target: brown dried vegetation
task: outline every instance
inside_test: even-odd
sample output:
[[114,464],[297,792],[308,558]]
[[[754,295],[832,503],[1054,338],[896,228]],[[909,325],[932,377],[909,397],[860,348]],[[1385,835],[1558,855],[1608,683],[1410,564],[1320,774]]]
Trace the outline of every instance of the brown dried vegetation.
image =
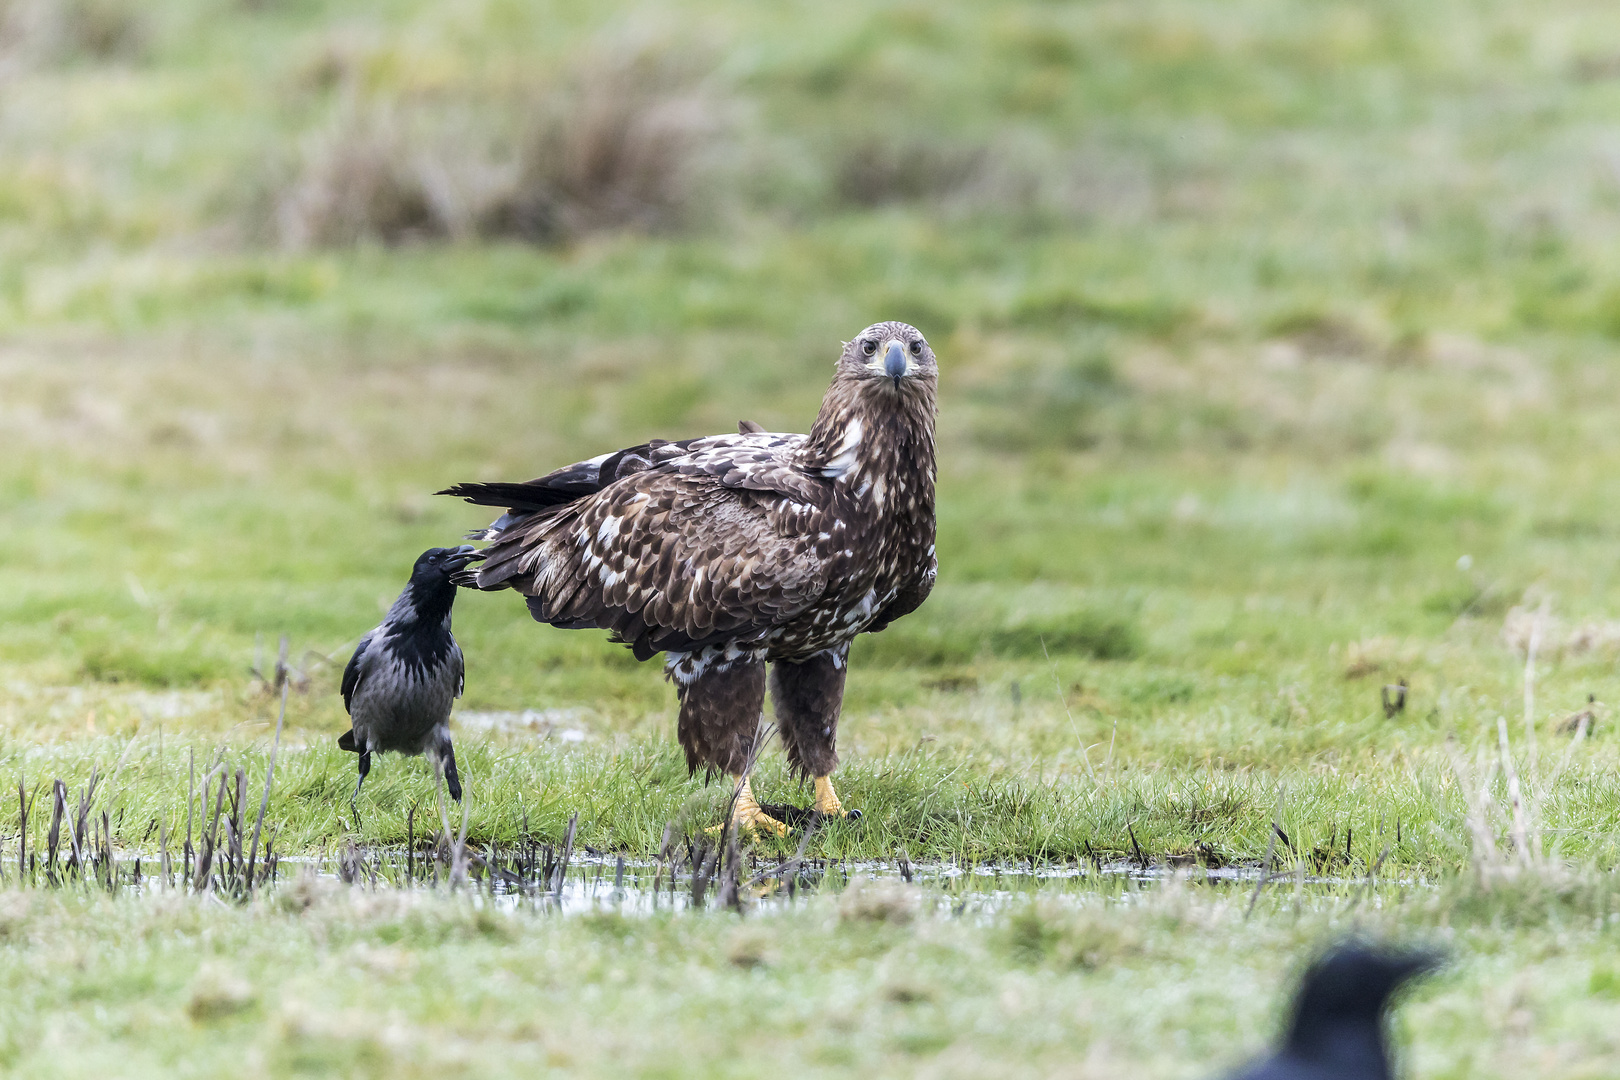
[[275,226],[283,245],[294,248],[376,241],[391,243],[426,238],[509,238],[546,243],[619,228],[658,231],[686,225],[700,210],[703,173],[729,114],[729,104],[697,66],[643,50],[620,59],[593,57],[555,83],[541,83],[505,101],[439,101],[405,97],[367,97],[348,83],[341,92],[330,124],[307,140],[293,177],[276,199]]
[[0,76],[21,68],[45,65],[83,58],[97,61],[138,58],[147,43],[148,27],[144,7],[129,0],[0,0]]

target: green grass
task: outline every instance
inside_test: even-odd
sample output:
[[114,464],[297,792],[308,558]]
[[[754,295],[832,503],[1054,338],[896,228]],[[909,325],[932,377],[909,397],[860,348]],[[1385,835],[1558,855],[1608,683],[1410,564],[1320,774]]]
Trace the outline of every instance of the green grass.
[[[1202,1074],[1259,1044],[1282,976],[1307,944],[1350,925],[1450,942],[1457,964],[1407,1014],[1415,1075],[1607,1075],[1615,1070],[1613,920],[1596,900],[1467,887],[1474,844],[1453,750],[1485,787],[1484,827],[1503,846],[1511,831],[1499,718],[1550,856],[1532,877],[1556,892],[1569,862],[1604,890],[1615,872],[1620,740],[1606,702],[1619,701],[1620,189],[1608,143],[1619,85],[1620,17],[1603,4],[1203,2],[775,7],[695,0],[673,15],[652,6],[301,0],[237,5],[59,0],[62,34],[0,61],[0,780],[83,785],[94,768],[116,840],[131,854],[184,823],[190,756],[264,775],[276,703],[250,673],[286,634],[297,670],[267,823],[287,854],[403,839],[407,811],[433,798],[422,761],[379,761],[353,830],[338,675],[349,649],[399,590],[414,556],[487,521],[479,510],[426,494],[458,479],[517,479],[630,442],[728,430],[741,418],[802,431],[814,413],[839,341],[881,317],[916,322],[941,356],[939,588],[920,612],[856,644],[840,738],[840,793],[866,817],[822,833],[814,853],[831,858],[1059,862],[1131,852],[1260,860],[1276,813],[1299,853],[1335,870],[1442,881],[1345,915],[1347,901],[1267,899],[1249,924],[1224,895],[1180,894],[1141,905],[1069,898],[1051,957],[1028,913],[878,927],[836,919],[833,898],[755,918],[508,920],[446,898],[324,897],[302,918],[269,903],[228,910],[186,900],[6,894],[2,1058],[20,1074],[175,1070],[247,1040],[249,1072],[574,1071],[727,1076],[781,1061],[820,1074]],[[466,724],[458,737],[475,840],[556,839],[577,810],[582,844],[647,856],[672,818],[692,828],[716,817],[724,792],[688,778],[675,745],[672,689],[599,636],[537,627],[512,595],[466,595],[456,609],[472,713],[539,711],[534,729]],[[486,226],[326,247],[289,243],[286,208],[329,154],[390,116],[401,133],[373,172],[514,162],[534,116],[624,55],[680,60],[708,136],[692,136],[693,182],[653,229],[578,227],[537,245]],[[1524,699],[1526,613],[1547,611],[1528,725]],[[192,980],[215,952],[214,980],[251,990],[216,1016]],[[773,748],[759,767],[762,798],[805,800]],[[1561,728],[1592,694],[1599,722],[1578,745]],[[1409,706],[1386,718],[1379,689],[1404,678]],[[763,941],[764,966],[727,961],[739,939]],[[15,809],[0,809],[0,861],[15,853]],[[887,979],[915,969],[929,985],[885,998]],[[1105,962],[1063,968],[1098,933]],[[396,974],[357,975],[385,947]]]
[[1415,1076],[1524,1076],[1556,1064],[1561,1075],[1602,1077],[1615,1069],[1616,945],[1612,888],[1587,885],[1476,894],[1380,889],[1376,905],[1342,892],[1271,890],[1246,919],[1247,892],[1173,884],[1144,892],[1115,888],[1075,904],[1016,899],[993,916],[960,916],[900,887],[859,888],[744,921],[725,915],[624,917],[610,908],[566,920],[437,894],[352,890],[304,882],[244,911],[174,894],[115,899],[72,893],[0,893],[0,980],[9,1005],[0,1021],[0,1062],[29,1076],[172,1075],[248,1069],[270,1075],[429,1076],[452,1075],[749,1076],[784,1063],[812,1075],[1114,1075],[1126,1068],[1162,1077],[1206,1077],[1259,1052],[1283,1021],[1287,991],[1305,956],[1329,936],[1394,933],[1445,946],[1452,958],[1439,976],[1419,986],[1399,1015],[1394,1042]]

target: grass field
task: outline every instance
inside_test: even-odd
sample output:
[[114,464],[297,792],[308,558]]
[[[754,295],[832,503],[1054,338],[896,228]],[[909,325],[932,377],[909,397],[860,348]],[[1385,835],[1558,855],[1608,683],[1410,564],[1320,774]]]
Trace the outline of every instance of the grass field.
[[[843,339],[882,317],[915,322],[941,357],[939,588],[920,612],[856,646],[841,736],[840,793],[866,816],[815,839],[825,858],[1051,864],[1132,856],[1258,863],[1279,824],[1313,870],[1430,883],[1349,911],[1348,884],[1262,900],[1193,887],[874,924],[826,896],[757,918],[489,915],[467,898],[327,895],[227,909],[196,899],[0,893],[3,1064],[26,1075],[84,1075],[119,1060],[147,1072],[443,1071],[741,1075],[780,1061],[824,1075],[1201,1075],[1254,1049],[1273,1023],[1275,994],[1311,944],[1348,927],[1449,942],[1455,961],[1404,1017],[1413,1076],[1612,1075],[1620,1066],[1612,873],[1620,858],[1620,677],[1620,261],[1620,15],[1603,4],[1210,2],[772,6],[696,0],[680,9],[552,3],[14,0],[0,10],[0,772],[33,791],[100,778],[96,805],[129,855],[185,827],[190,771],[223,758],[262,784],[278,702],[261,679],[285,634],[296,672],[266,825],[287,855],[405,840],[407,811],[433,804],[424,763],[381,760],[353,825],[338,676],[349,650],[401,587],[415,555],[487,521],[477,509],[427,494],[459,479],[518,479],[627,443],[725,430],[743,418],[804,431]],[[556,842],[576,811],[581,845],[651,857],[668,823],[716,820],[724,792],[686,778],[661,671],[592,635],[538,628],[511,594],[463,594],[455,614],[469,669],[459,735],[474,840]],[[760,764],[761,798],[806,802],[773,749]],[[0,865],[16,854],[17,813],[0,809]],[[1380,690],[1408,683],[1406,709],[1386,717]],[[1515,826],[1507,760],[1530,819]]]

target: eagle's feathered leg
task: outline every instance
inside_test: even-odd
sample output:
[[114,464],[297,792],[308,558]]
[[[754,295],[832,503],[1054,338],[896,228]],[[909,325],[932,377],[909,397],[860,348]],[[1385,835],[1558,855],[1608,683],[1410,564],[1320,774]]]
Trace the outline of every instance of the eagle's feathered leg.
[[668,676],[676,683],[679,704],[678,736],[692,774],[702,767],[709,776],[718,771],[731,776],[738,787],[731,820],[739,828],[763,828],[781,835],[787,833],[787,826],[764,812],[754,797],[747,776],[755,749],[766,688],[766,668],[762,651],[729,646],[717,646],[690,653],[669,653],[666,660]]
[[836,734],[846,676],[848,644],[816,654],[802,662],[778,661],[771,666],[770,692],[790,764],[797,773],[814,779],[816,810],[826,816],[847,816],[829,778],[838,765]]

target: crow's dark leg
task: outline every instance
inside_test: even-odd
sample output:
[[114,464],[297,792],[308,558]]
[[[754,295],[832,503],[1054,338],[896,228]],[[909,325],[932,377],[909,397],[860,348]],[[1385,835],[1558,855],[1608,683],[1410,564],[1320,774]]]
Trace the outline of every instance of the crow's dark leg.
[[859,811],[845,812],[829,777],[838,764],[835,742],[847,667],[847,646],[818,653],[802,662],[777,661],[771,665],[770,688],[774,709],[791,766],[798,774],[814,778],[816,811],[828,816],[859,816]]
[[369,749],[363,749],[358,752],[358,778],[356,786],[351,796],[351,811],[353,812],[357,829],[360,824],[360,816],[358,812],[357,803],[364,782],[369,772],[371,764],[371,753]]
[[453,800],[460,802],[462,798],[462,788],[459,778],[453,747],[448,732],[443,732],[439,737],[437,744],[436,755],[443,772],[447,788]]
[[678,735],[692,773],[700,767],[729,774],[737,786],[731,820],[739,828],[761,828],[781,836],[788,831],[786,825],[765,813],[754,798],[747,774],[753,760],[765,692],[766,672],[762,656],[754,652],[737,653],[718,647],[691,654],[672,655],[666,669],[676,685],[680,705]]

